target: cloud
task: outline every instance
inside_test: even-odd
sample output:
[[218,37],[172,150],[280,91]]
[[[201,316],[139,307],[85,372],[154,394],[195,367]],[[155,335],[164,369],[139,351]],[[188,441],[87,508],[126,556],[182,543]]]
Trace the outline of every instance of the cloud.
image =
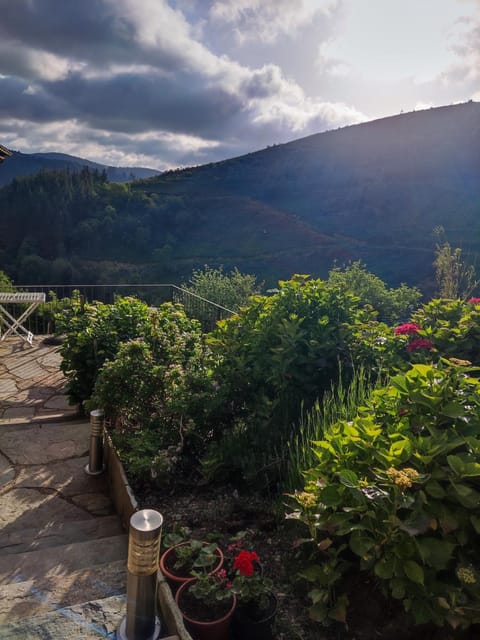
[[209,14],[212,20],[222,24],[226,24],[233,29],[238,42],[243,43],[253,40],[261,39],[265,42],[270,43],[285,35],[294,36],[300,29],[313,21],[319,13],[329,13],[339,2],[323,0],[319,6],[307,0],[217,0],[212,3]]
[[[328,101],[310,96],[276,64],[252,65],[242,64],[226,55],[215,52],[210,43],[200,39],[202,31],[194,20],[165,0],[83,0],[79,2],[59,2],[55,0],[0,0],[0,133],[17,124],[18,136],[8,133],[8,139],[27,150],[54,149],[76,154],[78,148],[92,152],[94,159],[100,159],[102,147],[106,158],[144,159],[156,165],[188,164],[251,151],[262,145],[365,119],[364,114],[340,101]],[[238,24],[246,38],[262,32],[267,39],[295,32],[320,12],[338,3],[324,1],[321,10],[302,0],[240,0],[235,2],[210,3],[211,20]],[[113,152],[114,144],[119,145],[118,154]]]

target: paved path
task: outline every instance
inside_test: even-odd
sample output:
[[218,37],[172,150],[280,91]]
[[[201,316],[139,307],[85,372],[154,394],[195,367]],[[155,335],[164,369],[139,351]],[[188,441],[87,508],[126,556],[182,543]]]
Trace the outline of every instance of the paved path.
[[61,358],[58,346],[46,345],[39,336],[36,336],[32,347],[17,337],[7,338],[4,342],[0,342],[0,424],[25,422],[30,423],[32,419],[41,420],[53,420],[73,416],[77,411],[77,407],[69,405],[68,400],[64,392],[65,380],[60,369]]
[[65,381],[59,369],[60,362],[59,347],[45,345],[37,336],[33,348],[14,337],[0,343],[0,639],[61,640],[72,637],[84,640],[112,636],[124,612],[127,539],[113,510],[105,476],[91,477],[83,472],[88,460],[88,444],[90,429],[88,422],[75,416],[75,408],[68,405],[64,390]]

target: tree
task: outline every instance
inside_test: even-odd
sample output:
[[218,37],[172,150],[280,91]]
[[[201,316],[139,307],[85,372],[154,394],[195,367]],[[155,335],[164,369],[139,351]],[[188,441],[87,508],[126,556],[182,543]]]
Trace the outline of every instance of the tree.
[[453,250],[446,238],[444,228],[440,226],[435,228],[433,232],[437,239],[435,254],[436,257],[434,262],[437,287],[439,296],[443,298],[454,299],[465,299],[469,297],[479,282],[476,278],[476,273],[473,265],[467,265],[462,258],[462,250],[458,247]]
[[12,292],[15,290],[12,283],[10,279],[5,273],[6,272],[0,271],[0,291],[3,292]]
[[416,288],[412,288],[402,283],[399,288],[388,288],[384,282],[377,276],[367,271],[366,265],[359,260],[342,268],[334,267],[329,273],[328,283],[335,285],[339,285],[343,290],[348,291],[359,297],[362,305],[369,305],[378,312],[378,319],[384,322],[393,323],[406,319],[417,307],[422,293]]
[[183,288],[210,301],[222,306],[232,311],[238,311],[240,307],[246,305],[250,296],[256,295],[260,293],[262,286],[256,282],[256,276],[248,274],[242,274],[236,267],[229,273],[225,273],[222,265],[218,268],[212,268],[207,265],[201,270],[194,270],[188,284],[184,285]]

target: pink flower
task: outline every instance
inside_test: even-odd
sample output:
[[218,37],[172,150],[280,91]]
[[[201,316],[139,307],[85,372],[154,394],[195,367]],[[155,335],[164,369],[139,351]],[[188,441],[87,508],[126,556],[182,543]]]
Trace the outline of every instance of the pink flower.
[[419,339],[412,340],[407,346],[407,351],[412,352],[416,350],[423,349],[431,349],[435,348],[431,341],[427,339],[423,339],[419,338]]
[[414,323],[407,323],[400,325],[395,329],[394,334],[395,336],[400,335],[414,335],[422,328],[418,324]]
[[469,304],[473,304],[476,305],[480,304],[480,298],[478,297],[472,297],[468,302]]

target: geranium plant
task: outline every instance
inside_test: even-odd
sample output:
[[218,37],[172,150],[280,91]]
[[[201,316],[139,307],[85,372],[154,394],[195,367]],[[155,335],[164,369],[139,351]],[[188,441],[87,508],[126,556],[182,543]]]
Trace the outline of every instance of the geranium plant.
[[228,577],[227,573],[225,569],[221,569],[213,574],[207,574],[203,572],[196,571],[192,572],[196,579],[192,583],[188,588],[188,592],[204,605],[212,609],[216,609],[219,605],[222,607],[224,602],[231,602],[233,595],[232,588],[232,584]]
[[260,559],[256,551],[240,550],[234,558],[232,567],[234,574],[232,582],[232,591],[237,595],[238,606],[248,608],[251,612],[253,618],[257,612],[265,611],[269,606],[272,590],[273,583],[270,579],[263,576],[263,572],[259,563]]

